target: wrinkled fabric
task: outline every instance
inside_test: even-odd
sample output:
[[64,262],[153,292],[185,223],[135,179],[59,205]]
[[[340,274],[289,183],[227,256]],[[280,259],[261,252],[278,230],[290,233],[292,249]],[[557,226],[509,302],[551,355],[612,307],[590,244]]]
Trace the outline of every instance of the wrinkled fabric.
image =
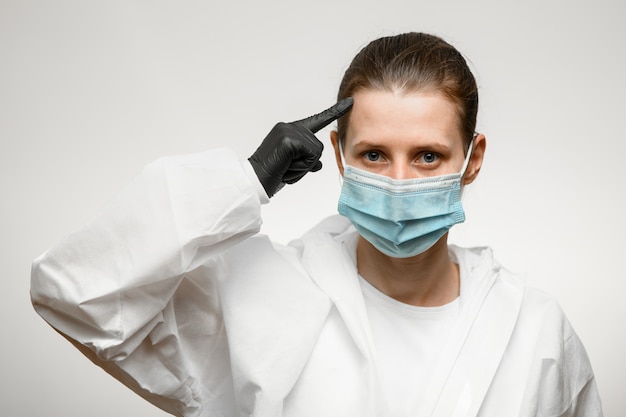
[[[225,149],[162,159],[150,165],[89,223],[34,261],[30,294],[36,311],[96,364],[159,408],[178,416],[264,416],[310,417],[388,416],[376,373],[377,355],[373,344],[352,252],[357,233],[345,218],[334,215],[288,246],[279,245],[259,234],[261,205],[269,201],[250,166]],[[584,348],[557,303],[547,295],[524,286],[520,278],[499,265],[488,248],[466,249],[450,246],[450,257],[470,273],[464,281],[460,321],[438,364],[423,403],[415,404],[415,416],[546,416],[602,416],[602,412],[593,374]]]

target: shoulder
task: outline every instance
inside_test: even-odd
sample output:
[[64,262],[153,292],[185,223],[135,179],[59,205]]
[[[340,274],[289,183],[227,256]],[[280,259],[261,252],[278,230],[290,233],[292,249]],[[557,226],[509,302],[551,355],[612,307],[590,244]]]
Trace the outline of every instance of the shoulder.
[[511,291],[519,293],[523,297],[519,316],[535,320],[543,325],[560,326],[567,326],[567,320],[557,300],[551,295],[539,289],[527,286],[524,275],[511,271],[501,264],[495,257],[492,249],[488,247],[461,247],[454,245],[449,245],[450,257],[461,266],[461,270],[466,272],[465,283],[468,287],[484,284],[487,279],[493,281],[487,285],[495,287],[505,287]]
[[302,265],[302,257],[307,248],[330,245],[334,245],[350,238],[356,232],[349,221],[342,216],[335,215],[325,218],[299,238],[292,241],[285,245],[275,241],[265,234],[257,234],[239,243],[223,254],[221,261],[222,265],[228,265],[229,273],[240,272],[246,274],[254,270],[254,275],[258,275],[260,271],[273,271],[279,269],[280,265],[286,268],[293,268],[303,275],[307,275]]
[[290,242],[288,246],[293,249],[300,250],[304,249],[304,247],[328,244],[334,244],[349,238],[357,233],[349,220],[343,216],[339,215],[332,215],[325,218],[301,236],[301,237]]
[[495,258],[492,249],[488,247],[462,247],[454,245],[449,245],[449,253],[451,260],[459,265],[461,272],[461,281],[462,293],[464,286],[466,294],[472,294],[480,288],[491,287],[491,293],[498,293],[498,291],[493,291],[494,287],[512,294],[523,295],[525,283],[522,276],[507,269]]
[[341,215],[331,215],[322,220],[303,235],[300,240],[307,239],[313,237],[318,237],[325,236],[333,238],[343,234],[354,229],[350,221],[345,217]]

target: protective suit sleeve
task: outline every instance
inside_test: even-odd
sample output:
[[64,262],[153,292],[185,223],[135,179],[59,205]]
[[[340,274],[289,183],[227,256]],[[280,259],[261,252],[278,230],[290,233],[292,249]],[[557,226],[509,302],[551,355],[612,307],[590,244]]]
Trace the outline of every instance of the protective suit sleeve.
[[[72,234],[33,262],[31,281],[31,297],[35,310],[50,324],[74,343],[81,345],[90,358],[104,367],[103,362],[118,362],[123,371],[115,376],[128,385],[145,384],[126,374],[147,372],[141,366],[152,369],[147,379],[165,384],[163,375],[169,371],[183,386],[188,377],[179,369],[192,368],[194,364],[185,364],[193,354],[181,359],[179,342],[169,343],[170,336],[178,337],[182,313],[192,305],[205,311],[187,311],[187,317],[201,316],[213,335],[220,332],[219,300],[213,291],[219,270],[219,255],[246,238],[258,232],[261,224],[260,207],[267,198],[247,161],[241,161],[229,150],[215,150],[198,154],[164,158],[150,164],[82,229]],[[183,400],[188,393],[176,393],[173,387],[143,387],[152,391],[159,389]],[[206,295],[200,300],[192,300],[200,294]],[[135,352],[135,360],[127,360]],[[159,374],[159,366],[165,370]]]

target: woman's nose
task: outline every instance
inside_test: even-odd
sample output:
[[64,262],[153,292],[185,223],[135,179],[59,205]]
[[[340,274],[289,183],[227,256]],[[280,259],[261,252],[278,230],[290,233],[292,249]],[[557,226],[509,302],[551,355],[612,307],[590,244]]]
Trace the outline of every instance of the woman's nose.
[[401,180],[415,178],[417,175],[413,168],[412,168],[410,164],[403,162],[394,162],[391,168],[391,172],[389,176],[394,179]]

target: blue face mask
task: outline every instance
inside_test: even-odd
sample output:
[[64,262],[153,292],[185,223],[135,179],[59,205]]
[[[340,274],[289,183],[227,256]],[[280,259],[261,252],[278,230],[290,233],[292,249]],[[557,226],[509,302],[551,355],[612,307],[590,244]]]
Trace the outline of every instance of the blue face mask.
[[339,200],[338,211],[349,219],[360,234],[380,251],[389,256],[399,258],[411,257],[421,253],[433,246],[452,226],[465,220],[465,216],[461,201],[461,180],[469,162],[473,143],[471,143],[462,169],[460,173],[432,177],[398,180],[363,170],[344,164],[343,186]]

